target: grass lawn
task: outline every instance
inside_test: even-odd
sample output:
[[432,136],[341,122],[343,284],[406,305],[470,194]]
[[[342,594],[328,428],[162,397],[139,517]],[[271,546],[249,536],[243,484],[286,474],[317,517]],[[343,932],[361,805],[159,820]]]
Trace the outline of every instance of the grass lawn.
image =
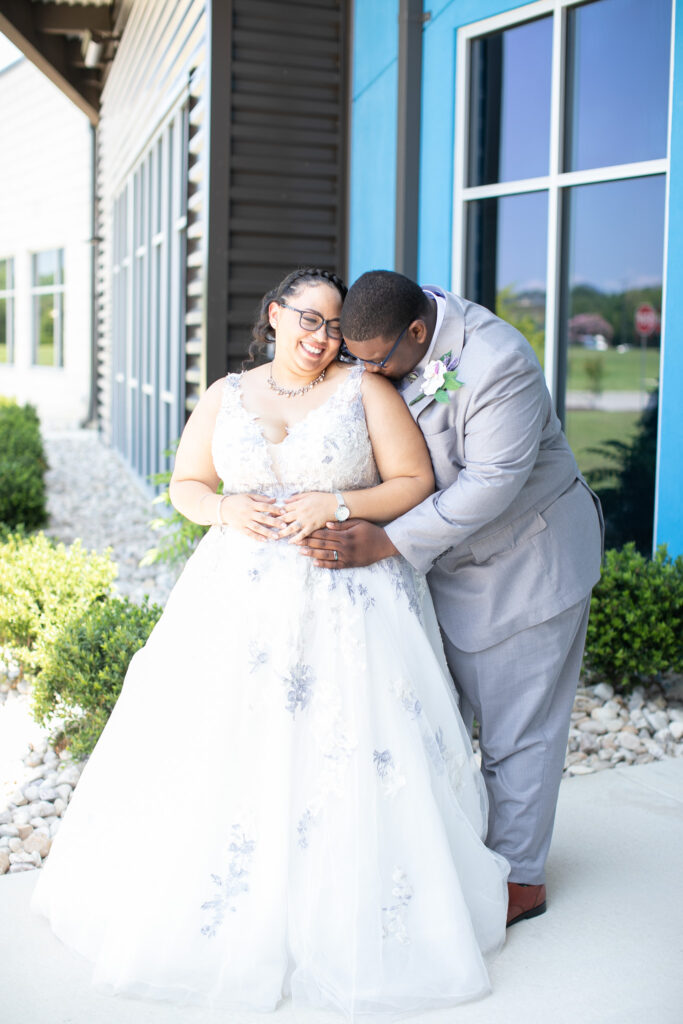
[[568,411],[567,417],[566,434],[582,472],[610,464],[604,456],[586,451],[585,449],[602,445],[607,440],[616,439],[623,442],[629,442],[633,436],[641,414],[637,412],[608,412],[589,410]]
[[[591,367],[601,366],[602,370],[598,372],[601,391],[622,390],[638,391],[641,387],[641,375],[643,367],[643,356],[640,349],[634,348],[621,353],[614,348],[603,352],[585,349],[581,346],[571,345],[568,351],[568,390],[591,390],[596,373],[591,373]],[[654,348],[645,350],[644,354],[645,390],[653,390],[659,378],[660,351]]]

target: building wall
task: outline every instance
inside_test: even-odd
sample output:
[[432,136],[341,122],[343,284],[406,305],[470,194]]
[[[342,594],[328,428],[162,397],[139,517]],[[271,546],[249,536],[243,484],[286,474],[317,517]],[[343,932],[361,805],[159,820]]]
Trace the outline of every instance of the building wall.
[[354,27],[351,128],[352,133],[349,232],[349,282],[353,281],[362,273],[371,269],[392,269],[394,265],[395,229],[398,56],[398,22],[399,0],[357,0],[354,7]]
[[[91,131],[88,120],[51,82],[28,61],[23,58],[0,73],[0,134],[3,156],[0,172],[0,258],[13,257],[15,280],[14,321],[15,365],[0,364],[0,393],[36,405],[44,428],[76,428],[87,416],[90,390],[91,342]],[[31,294],[32,253],[57,248],[65,249],[64,367],[31,366],[33,320]]]
[[671,555],[683,555],[683,463],[681,457],[681,444],[683,440],[683,403],[681,396],[683,389],[683,295],[680,285],[683,274],[683,11],[678,3],[675,8],[674,37],[674,69],[671,108],[670,163],[668,206],[668,239],[666,260],[665,296],[663,313],[662,362],[660,389],[660,413],[655,533],[656,544],[667,543]]

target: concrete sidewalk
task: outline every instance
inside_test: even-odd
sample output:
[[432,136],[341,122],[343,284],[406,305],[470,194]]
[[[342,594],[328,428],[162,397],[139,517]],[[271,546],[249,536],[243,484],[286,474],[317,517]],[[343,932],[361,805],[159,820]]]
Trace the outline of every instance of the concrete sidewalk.
[[[511,928],[506,946],[491,968],[493,995],[476,1003],[405,1019],[409,1024],[570,1024],[680,1024],[683,1017],[683,765],[682,759],[611,770],[562,783],[555,835],[548,869],[549,913]],[[37,874],[31,872],[0,878],[0,1021],[5,1024],[219,1024],[262,1024],[271,1019],[286,1024],[340,1024],[342,1017],[316,1011],[294,1014],[289,1003],[270,1016],[249,1013],[221,1014],[100,994],[89,988],[90,966],[61,946],[44,921],[29,914],[28,903]]]

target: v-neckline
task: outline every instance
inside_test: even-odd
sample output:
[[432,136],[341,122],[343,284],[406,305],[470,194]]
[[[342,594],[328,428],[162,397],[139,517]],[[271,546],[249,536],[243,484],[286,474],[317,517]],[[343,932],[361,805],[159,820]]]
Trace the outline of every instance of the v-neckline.
[[341,391],[358,370],[358,366],[352,366],[345,378],[331,394],[319,405],[310,409],[304,416],[289,427],[285,426],[286,434],[280,442],[272,442],[265,435],[259,422],[260,417],[248,410],[244,404],[241,380],[244,372],[237,375],[236,388],[238,404],[240,408],[254,426],[261,440],[267,447],[278,448],[282,447],[292,435],[294,431],[308,420],[313,414],[326,407]]

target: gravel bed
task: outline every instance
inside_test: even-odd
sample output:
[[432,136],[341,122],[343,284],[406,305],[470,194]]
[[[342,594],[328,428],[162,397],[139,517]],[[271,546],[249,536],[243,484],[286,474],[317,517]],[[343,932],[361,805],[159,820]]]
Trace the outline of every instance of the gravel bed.
[[[149,523],[155,514],[150,498],[116,452],[106,447],[93,431],[82,431],[47,435],[45,442],[50,467],[47,477],[50,536],[68,544],[79,537],[86,548],[102,552],[110,546],[119,568],[116,591],[139,602],[145,593],[163,605],[178,574],[163,564],[142,568],[138,565],[145,552],[157,542]],[[84,764],[72,761],[67,751],[55,752],[46,733],[30,716],[30,686],[9,654],[0,650],[0,875],[38,869],[47,855]],[[566,777],[589,774],[617,766],[683,756],[683,676],[671,676],[663,686],[639,687],[627,697],[615,694],[611,685],[605,683],[579,688],[574,704],[565,767]]]

